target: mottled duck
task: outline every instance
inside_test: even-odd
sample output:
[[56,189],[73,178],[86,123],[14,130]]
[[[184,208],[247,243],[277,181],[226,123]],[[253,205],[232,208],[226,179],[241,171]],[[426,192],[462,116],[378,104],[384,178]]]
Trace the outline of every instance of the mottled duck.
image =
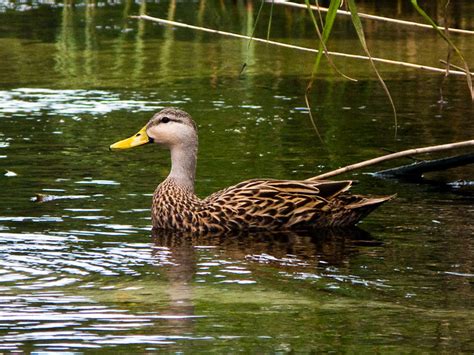
[[171,154],[171,170],[167,178],[159,184],[154,193],[152,204],[152,225],[156,229],[197,232],[216,232],[258,230],[294,230],[352,226],[392,196],[373,198],[347,193],[353,182],[349,180],[340,181],[318,180],[313,179],[299,180],[251,179],[219,191],[203,199],[196,196],[194,190],[198,143],[197,126],[189,114],[176,108],[167,108],[155,114],[147,124],[135,135],[111,145],[112,150],[130,148],[149,143],[155,143],[170,150]]

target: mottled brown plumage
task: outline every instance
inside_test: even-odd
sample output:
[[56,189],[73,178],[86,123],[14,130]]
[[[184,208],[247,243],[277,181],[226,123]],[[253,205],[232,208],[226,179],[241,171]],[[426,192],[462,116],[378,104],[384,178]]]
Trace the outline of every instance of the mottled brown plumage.
[[127,148],[152,141],[170,149],[172,158],[172,168],[170,174],[155,190],[152,206],[152,223],[154,228],[159,229],[199,232],[218,232],[248,230],[291,230],[350,226],[355,224],[378,206],[393,197],[387,196],[375,198],[353,195],[347,192],[352,185],[351,181],[284,180],[256,179],[245,181],[217,192],[203,199],[198,198],[194,193],[194,179],[197,155],[197,131],[195,123],[186,112],[173,108],[169,108],[158,112],[139,133],[131,138],[112,145],[112,149]]

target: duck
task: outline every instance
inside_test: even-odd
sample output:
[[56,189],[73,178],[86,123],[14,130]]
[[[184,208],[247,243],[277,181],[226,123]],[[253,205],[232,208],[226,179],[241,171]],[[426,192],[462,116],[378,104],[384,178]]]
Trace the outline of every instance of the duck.
[[221,232],[307,230],[353,226],[375,209],[395,196],[384,196],[374,197],[352,194],[348,191],[355,182],[351,180],[319,180],[311,177],[305,180],[253,179],[244,181],[218,191],[204,198],[199,198],[195,193],[195,182],[198,146],[198,131],[196,123],[188,113],[178,108],[170,107],[155,113],[145,126],[131,137],[119,141],[109,146],[112,151],[132,148],[153,143],[169,150],[171,157],[171,168],[168,176],[157,187],[152,197],[151,216],[153,229],[158,230],[207,233]]

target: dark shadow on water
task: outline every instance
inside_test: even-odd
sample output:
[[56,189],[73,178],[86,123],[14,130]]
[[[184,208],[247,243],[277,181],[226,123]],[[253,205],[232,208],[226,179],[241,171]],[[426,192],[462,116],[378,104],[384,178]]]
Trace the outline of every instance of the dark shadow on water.
[[357,227],[348,229],[334,229],[300,232],[245,232],[234,234],[215,235],[207,234],[197,234],[156,230],[152,230],[152,239],[156,258],[163,252],[170,253],[170,265],[162,270],[168,280],[167,291],[169,302],[166,312],[174,317],[168,320],[177,334],[193,331],[195,311],[195,287],[194,280],[202,262],[199,255],[200,250],[205,250],[212,254],[212,261],[236,262],[252,269],[262,264],[269,265],[278,269],[284,269],[290,267],[293,271],[313,269],[322,262],[324,266],[337,266],[345,263],[353,256],[358,254],[361,249],[368,247],[376,247],[384,244],[380,241],[375,239],[367,232]]
[[342,263],[352,255],[358,253],[358,248],[365,246],[381,246],[382,242],[374,238],[367,232],[357,227],[351,228],[317,230],[311,231],[247,232],[220,234],[196,234],[158,230],[152,230],[152,240],[156,247],[168,247],[176,260],[188,265],[194,261],[194,250],[199,247],[211,247],[218,248],[223,255],[233,260],[243,260],[250,255],[268,255],[278,260],[285,258],[289,255],[298,257],[299,259],[310,260],[322,259],[329,264],[338,265]]
[[451,180],[451,176],[439,175],[441,176],[403,177],[404,178],[396,177],[385,177],[374,174],[373,176],[382,179],[395,181],[402,184],[410,184],[408,185],[423,187],[430,192],[435,193],[451,194],[456,196],[469,202],[471,202],[474,197],[474,181],[470,179],[465,179]]

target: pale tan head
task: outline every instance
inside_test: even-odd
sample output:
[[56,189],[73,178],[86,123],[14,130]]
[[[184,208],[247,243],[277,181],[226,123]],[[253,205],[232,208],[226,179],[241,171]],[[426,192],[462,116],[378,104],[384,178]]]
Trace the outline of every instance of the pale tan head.
[[190,149],[197,147],[198,138],[197,137],[197,126],[189,114],[182,110],[175,108],[165,108],[154,115],[144,127],[134,135],[128,138],[115,143],[110,146],[110,149],[114,150],[131,148],[149,143],[156,143],[171,150],[175,147],[179,147],[183,150],[190,146]]
[[197,145],[197,128],[195,123],[189,114],[182,110],[175,108],[166,108],[155,114],[146,125],[145,132],[151,141],[158,144],[171,149],[178,146],[184,147]]
[[193,192],[197,157],[198,140],[196,124],[186,112],[176,108],[166,108],[155,114],[145,126],[137,133],[131,137],[115,143],[109,147],[113,150],[126,149],[150,143],[155,143],[170,150],[171,154],[172,166],[168,178],[189,191]]

